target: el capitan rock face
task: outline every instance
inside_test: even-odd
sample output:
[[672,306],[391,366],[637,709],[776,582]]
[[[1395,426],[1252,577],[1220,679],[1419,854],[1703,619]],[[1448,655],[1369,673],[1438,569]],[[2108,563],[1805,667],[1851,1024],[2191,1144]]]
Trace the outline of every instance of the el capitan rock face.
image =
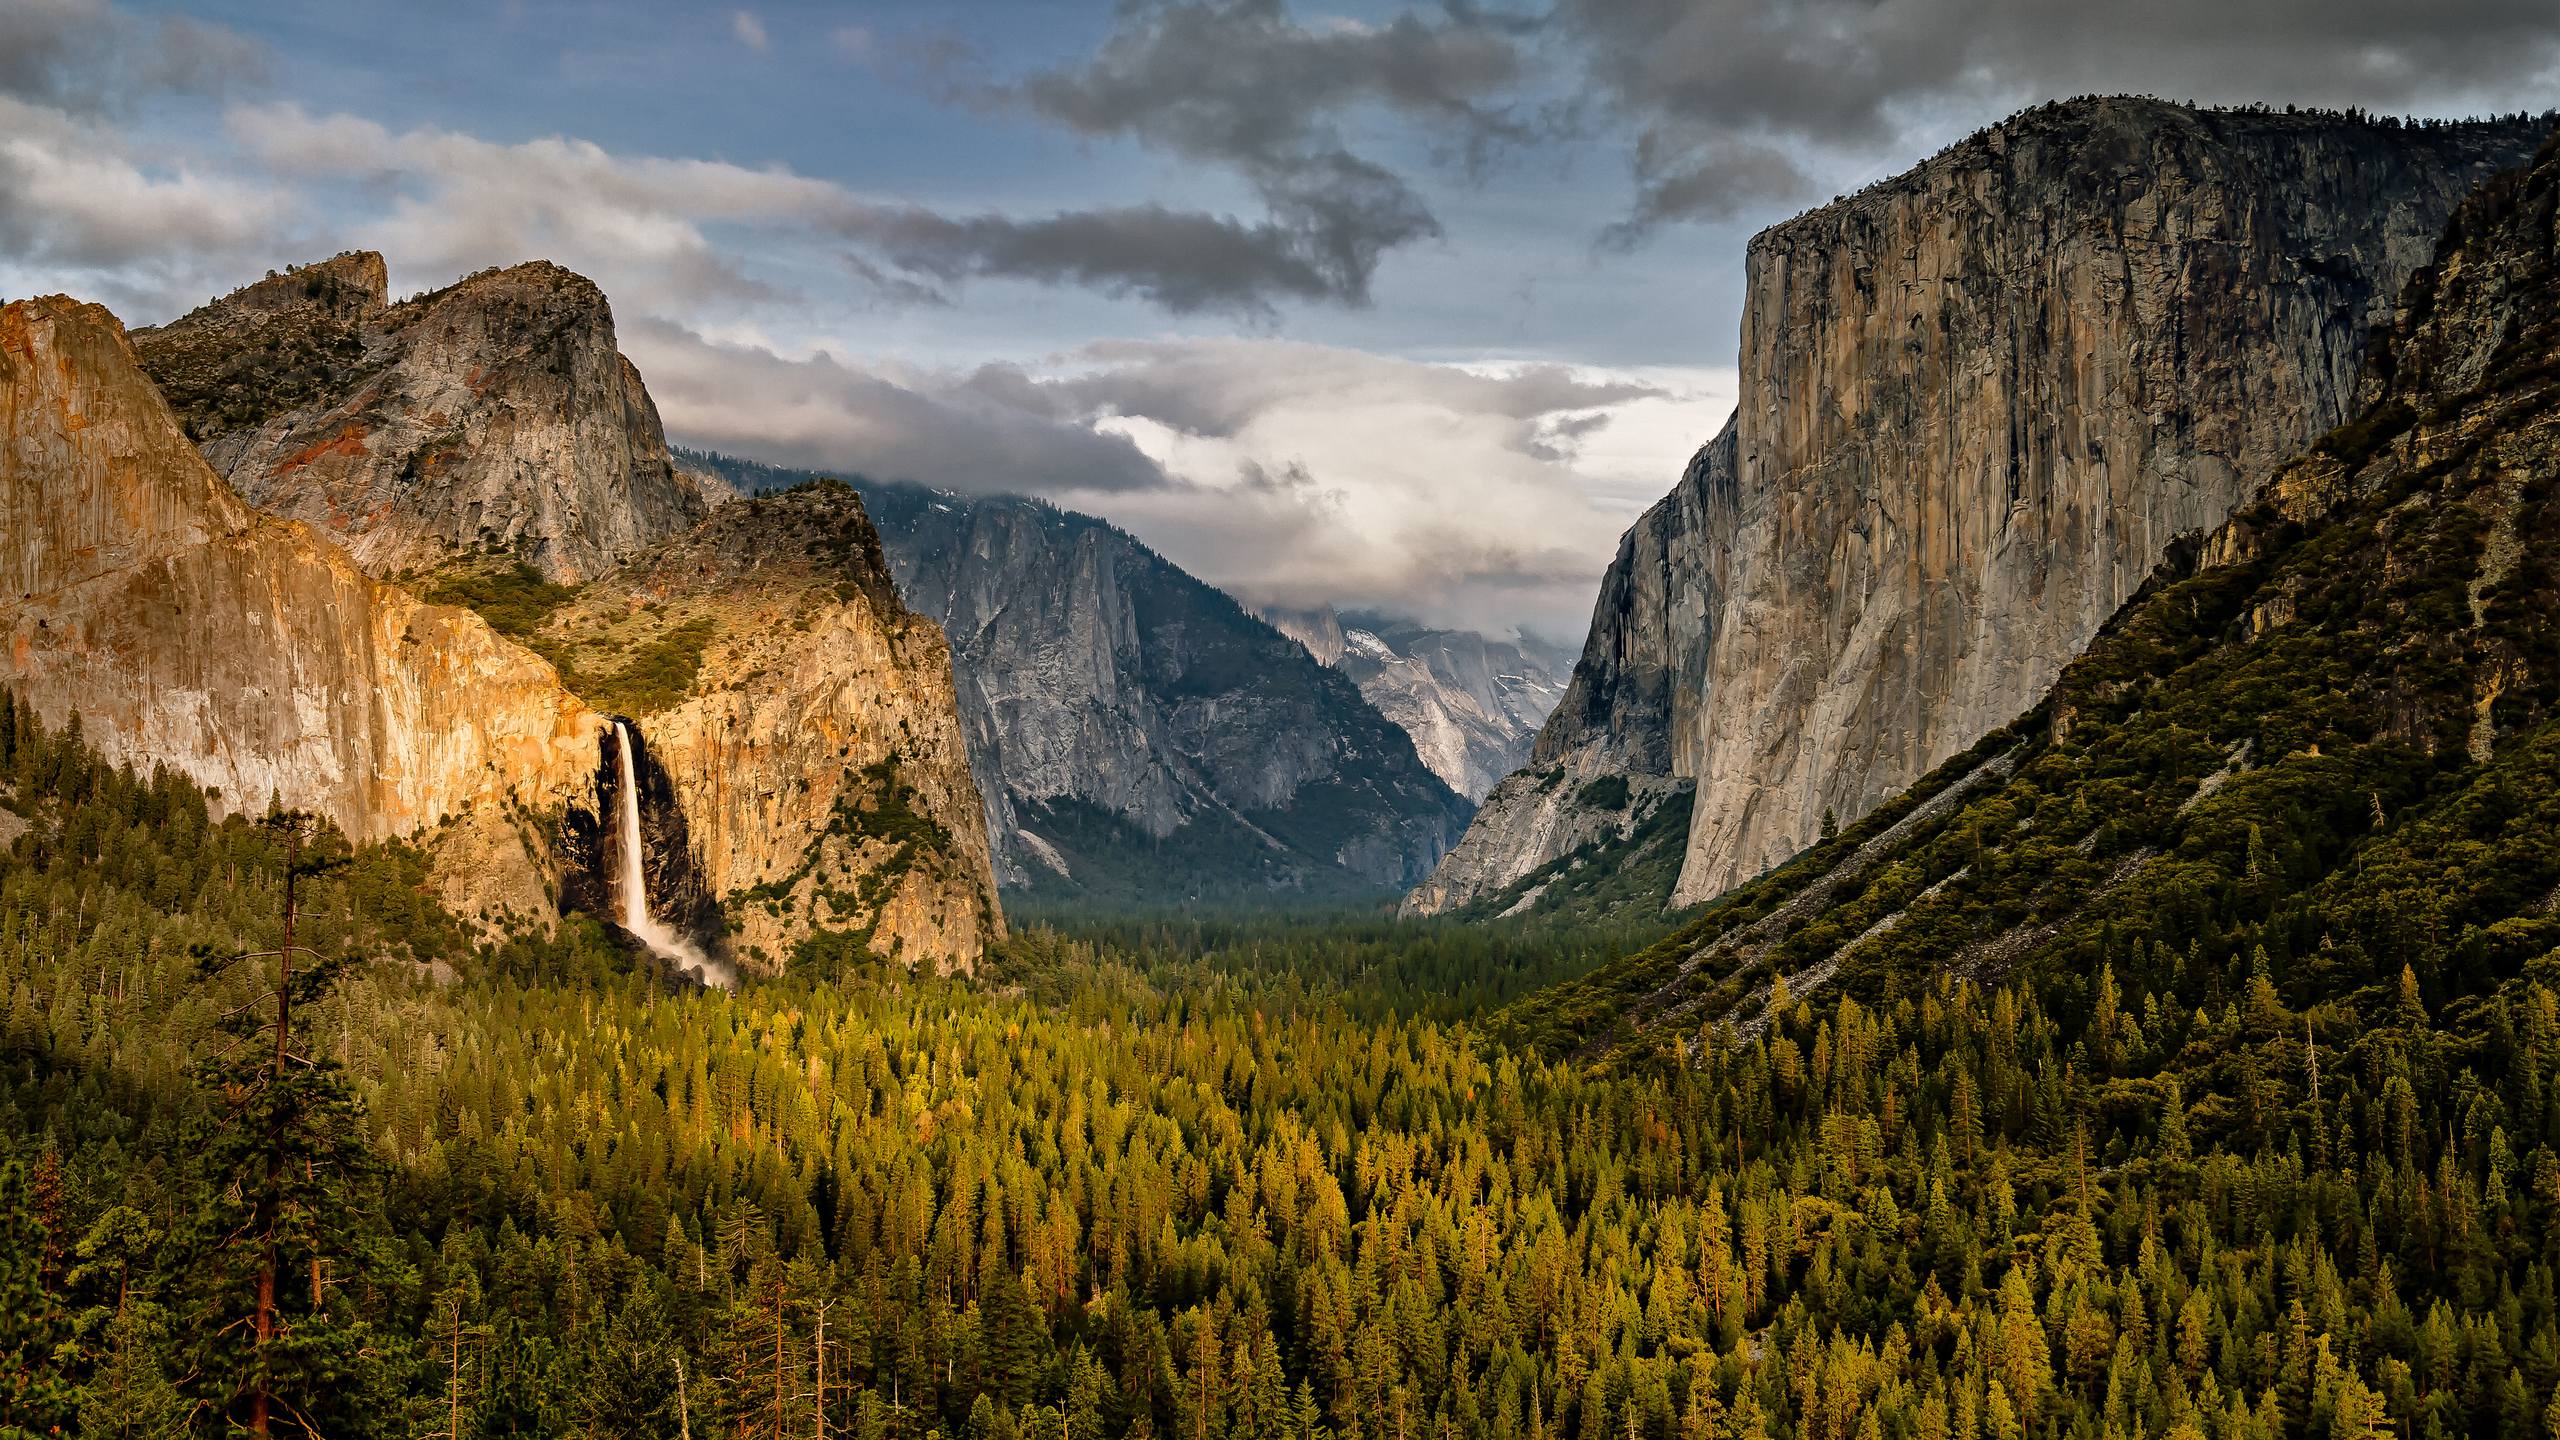
[[[2012,995],[2057,974],[2112,1007],[2119,984],[2155,1012],[2155,984],[2229,995],[2245,963],[2253,1018],[2183,1042],[2188,1054],[2237,1052],[2292,1029],[2286,1012],[2268,1029],[2267,1003],[2325,1016],[2381,995],[2405,1022],[2422,974],[2492,991],[2547,964],[2560,876],[2560,405],[2560,136],[2530,168],[2493,177],[2462,204],[2371,348],[2356,416],[2289,460],[2198,547],[2180,546],[2031,709],[1837,837],[1734,893],[1661,942],[1514,1007],[1515,1035],[1585,1057],[1630,1042],[1704,1048],[1769,1027],[1779,991],[1823,1010],[1842,995],[1879,1010],[1949,979]],[[2354,1041],[2373,1027],[2361,1016],[2341,1026]]]
[[[1532,761],[1694,782],[1694,818],[1673,903],[1704,900],[1813,843],[1827,811],[1846,824],[2034,702],[2183,534],[2214,527],[2284,458],[2349,414],[2366,339],[2465,193],[2530,156],[2545,127],[2527,122],[2406,127],[2337,115],[2209,112],[2149,101],[2103,98],[2041,107],[1972,137],[1906,174],[1762,233],[1749,249],[1729,503],[1699,506],[1659,559],[1640,541],[1612,568],[1576,684]],[[1472,833],[1409,908],[1450,909],[1556,856],[1535,815],[1497,790]],[[1682,601],[1649,614],[1611,599],[1643,592],[1659,574]]]
[[380,256],[358,251],[272,277],[133,338],[137,351],[215,467],[252,504],[314,525],[379,578],[490,556],[528,563],[551,579],[575,582],[702,520],[713,500],[671,461],[657,414],[636,371],[617,350],[610,307],[591,281],[543,261],[482,273],[394,305]]

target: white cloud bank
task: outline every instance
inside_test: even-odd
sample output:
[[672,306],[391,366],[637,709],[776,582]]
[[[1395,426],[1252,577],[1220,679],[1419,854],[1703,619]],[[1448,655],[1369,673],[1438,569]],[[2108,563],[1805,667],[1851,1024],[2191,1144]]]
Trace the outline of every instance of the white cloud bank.
[[1720,425],[1736,391],[1731,370],[1608,372],[1544,364],[1415,362],[1300,342],[1249,339],[1103,342],[1035,363],[937,371],[824,351],[797,358],[654,324],[625,334],[674,436],[715,449],[962,490],[1028,492],[1114,519],[1187,568],[1253,602],[1379,606],[1443,624],[1500,630],[1522,625],[1566,641],[1579,637],[1598,575],[1631,517],[1666,491],[1690,452]]

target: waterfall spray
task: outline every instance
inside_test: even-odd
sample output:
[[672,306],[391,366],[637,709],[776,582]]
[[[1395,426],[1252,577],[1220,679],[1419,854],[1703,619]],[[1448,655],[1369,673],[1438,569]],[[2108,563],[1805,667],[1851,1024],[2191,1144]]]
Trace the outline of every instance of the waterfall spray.
[[682,972],[725,990],[734,984],[734,977],[726,966],[708,956],[684,936],[652,918],[646,891],[644,838],[642,834],[633,742],[623,721],[613,722],[619,762],[620,798],[619,808],[620,902],[622,927]]

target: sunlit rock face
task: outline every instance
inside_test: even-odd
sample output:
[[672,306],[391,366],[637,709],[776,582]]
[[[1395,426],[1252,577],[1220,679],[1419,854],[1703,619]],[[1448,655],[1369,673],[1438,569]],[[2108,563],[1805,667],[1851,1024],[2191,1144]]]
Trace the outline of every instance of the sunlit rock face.
[[[825,931],[909,964],[967,969],[1001,931],[978,796],[969,778],[941,633],[900,605],[858,499],[846,488],[722,508],[554,598],[549,630],[525,636],[583,669],[571,676],[463,608],[425,604],[403,587],[375,579],[314,527],[245,504],[191,444],[111,315],[96,307],[48,298],[0,313],[0,495],[9,543],[0,546],[0,675],[53,724],[74,716],[110,760],[180,769],[234,810],[279,802],[325,814],[358,840],[416,836],[429,846],[446,899],[469,916],[548,923],[562,902],[612,919],[613,906],[591,890],[610,700],[643,694],[650,868],[670,915],[758,968],[780,969],[807,937]],[[635,644],[672,670],[638,685],[606,660]],[[500,427],[463,436],[469,445],[505,448],[517,432]],[[688,622],[679,645],[647,647]]]
[[[1816,840],[1826,812],[1845,825],[2033,702],[2184,533],[2213,528],[2285,457],[2350,414],[2366,340],[2461,198],[2491,174],[2526,161],[2547,126],[2533,122],[2411,127],[2334,115],[2205,112],[2144,100],[2100,99],[2045,106],[1978,134],[1905,174],[1756,236],[1748,258],[1728,492],[1697,486],[1701,465],[1631,535],[1606,583],[1574,690],[1550,721],[1531,765],[1695,782],[1692,828],[1673,902],[1704,901]],[[1468,838],[1410,904],[1445,909],[1544,862],[1573,830],[1513,796],[1498,787]],[[1664,604],[1628,606],[1658,581]]]
[[712,504],[697,480],[672,464],[656,411],[634,367],[618,352],[610,306],[591,281],[545,261],[488,271],[393,305],[380,255],[356,252],[270,278],[133,338],[140,354],[214,467],[252,504],[314,525],[378,577],[434,568],[458,557],[501,556],[526,562],[553,580],[589,579],[640,548],[698,524]]
[[[324,814],[360,841],[438,831],[494,853],[521,852],[515,816],[563,804],[588,774],[601,722],[539,659],[505,640],[469,611],[432,605],[370,577],[305,525],[261,514],[230,491],[205,463],[138,364],[121,327],[105,309],[54,296],[0,307],[0,636],[0,677],[55,725],[77,716],[86,738],[113,762],[169,766],[209,789],[223,810],[262,809],[272,800]],[[545,911],[545,874],[522,859],[479,882],[486,910]]]
[[[953,688],[950,650],[939,627],[901,602],[860,497],[847,485],[818,485],[723,506],[700,526],[649,548],[577,591],[531,638],[566,661],[601,703],[628,714],[667,790],[643,795],[682,815],[684,855],[704,894],[725,913],[731,951],[752,970],[784,968],[804,937],[830,931],[904,963],[967,970],[1003,932],[982,804],[971,773]],[[635,656],[663,657],[674,678],[641,686],[611,678]],[[652,832],[652,856],[673,843]]]
[[[731,952],[750,969],[779,970],[807,937],[823,931],[909,963],[968,969],[1003,929],[990,878],[983,816],[960,750],[947,647],[899,601],[858,500],[844,487],[725,509],[727,482],[674,463],[640,375],[619,355],[607,300],[587,279],[542,261],[485,272],[397,305],[387,303],[381,258],[362,251],[267,279],[137,339],[142,355],[214,460],[256,505],[330,533],[369,571],[435,583],[474,577],[512,595],[517,636],[565,666],[564,684],[601,710],[629,718],[664,792],[643,809],[650,827],[681,826],[681,855],[653,841],[653,863],[679,866],[685,885],[670,900],[706,938],[716,909]],[[576,878],[592,869],[594,797],[582,790],[550,833],[544,864],[578,907],[610,919]],[[931,819],[944,840],[929,847],[860,832],[878,806],[901,804]],[[519,562],[567,591],[539,592],[510,577]]]

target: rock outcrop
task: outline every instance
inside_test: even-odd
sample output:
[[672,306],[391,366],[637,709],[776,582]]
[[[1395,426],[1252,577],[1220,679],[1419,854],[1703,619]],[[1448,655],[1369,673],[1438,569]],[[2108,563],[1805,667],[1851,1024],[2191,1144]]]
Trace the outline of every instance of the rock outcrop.
[[954,698],[950,651],[939,628],[901,603],[875,532],[854,490],[836,482],[725,505],[692,531],[652,547],[560,600],[527,634],[598,705],[629,717],[668,779],[687,826],[692,865],[710,899],[725,913],[731,948],[750,965],[773,969],[810,936],[841,936],[883,957],[967,968],[1002,931],[986,827]]
[[[837,959],[858,947],[913,963],[968,969],[1002,928],[940,632],[899,605],[874,533],[849,489],[728,506],[577,587],[520,568],[456,567],[441,589],[507,626],[370,576],[314,526],[249,506],[206,464],[107,312],[59,298],[15,303],[0,314],[0,631],[9,642],[0,677],[55,725],[72,715],[108,759],[180,769],[232,810],[281,803],[325,814],[358,840],[413,836],[429,845],[445,895],[464,914],[546,921],[564,895],[611,920],[599,842],[613,771],[609,716],[627,715],[645,734],[650,792],[681,810],[644,816],[647,831],[690,852],[649,858],[652,875],[684,875],[703,911],[741,960],[775,969],[813,938]],[[491,476],[523,430],[500,424],[455,433],[457,471]],[[401,492],[372,534],[424,533],[400,510]],[[453,368],[413,336],[409,361],[423,371]],[[252,290],[257,314],[291,311],[297,299]],[[196,358],[228,367],[207,340]]]
[[306,525],[260,514],[214,475],[141,369],[119,323],[102,308],[55,296],[0,306],[0,635],[0,678],[55,725],[77,716],[87,740],[113,762],[174,768],[205,787],[224,810],[262,809],[272,800],[324,814],[360,841],[412,834],[454,822],[457,843],[518,856],[506,879],[478,890],[482,911],[544,909],[544,875],[523,853],[514,817],[571,802],[594,764],[600,720],[559,684],[549,665],[499,636],[470,611],[430,604],[367,575]]
[[[948,633],[971,764],[986,801],[998,872],[1005,883],[1099,901],[1140,904],[1398,888],[1420,879],[1463,827],[1470,806],[1418,760],[1411,741],[1364,700],[1350,681],[1216,591],[1105,522],[1017,496],[961,496],[910,484],[858,481],[904,598]],[[809,477],[753,463],[701,456],[745,489],[770,489]]]
[[[1685,805],[1695,774],[1695,745],[1708,646],[1723,596],[1734,510],[1735,428],[1731,424],[1692,458],[1676,488],[1628,529],[1603,580],[1586,643],[1563,695],[1537,734],[1526,767],[1495,785],[1457,848],[1405,899],[1404,914],[1425,916],[1488,903],[1499,914],[1525,899],[1550,869],[1577,853],[1626,844],[1640,835],[1657,847],[1671,839],[1649,823],[1668,805]],[[1614,777],[1625,781],[1622,804],[1616,787],[1601,783]]]
[[[1825,1013],[1839,994],[1881,1008],[1950,979],[1982,987],[2063,977],[2103,1010],[2140,993],[2144,1020],[2085,1028],[2101,1069],[2131,1052],[2221,1056],[2293,1038],[2288,1009],[2328,1017],[2357,997],[2490,993],[2536,974],[2560,929],[2560,512],[2560,135],[2528,170],[2495,176],[2458,208],[2432,261],[2412,274],[2387,337],[2373,345],[2357,415],[2287,462],[2201,546],[2179,546],[2032,708],[1835,837],[1732,893],[1661,943],[1520,1004],[1500,1027],[1515,1040],[1587,1056],[1629,1042],[1674,1041],[1693,1056],[1767,1028],[1778,987]],[[2194,1013],[2205,1028],[2214,998],[2225,1002],[2220,1030],[2161,1042],[2157,1015]],[[2203,1123],[2247,1123],[2208,1103]],[[2351,1040],[2378,1023],[2362,1016],[2341,1026]],[[2246,983],[2250,1020],[2228,1003]]]
[[1000,834],[1000,858],[1028,879],[1034,866],[1074,885],[1132,863],[1169,880],[1167,900],[1184,894],[1409,885],[1424,875],[1465,825],[1468,804],[1422,765],[1409,738],[1364,701],[1352,684],[1234,603],[1107,523],[1017,497],[955,498],[908,485],[866,487],[903,594],[951,635],[962,703]]
[[1477,801],[1528,758],[1530,745],[1564,689],[1565,657],[1529,638],[1492,638],[1475,631],[1434,629],[1412,622],[1361,613],[1345,618],[1328,607],[1316,610],[1261,609],[1260,617],[1303,645],[1318,662],[1346,674],[1380,713],[1407,733],[1423,763],[1459,794]]
[[[1812,844],[1828,813],[1845,825],[2033,702],[2182,536],[2217,525],[2285,457],[2350,414],[2365,340],[2467,191],[2530,155],[2545,127],[2531,122],[2413,125],[2334,115],[2202,111],[2144,100],[2100,99],[2041,107],[1972,137],[1912,171],[1756,236],[1748,256],[1730,504],[1705,507],[1664,569],[1707,605],[1666,611],[1667,631],[1632,644],[1603,634],[1620,620],[1609,596],[1642,588],[1612,571],[1582,671],[1532,765],[1657,757],[1696,786],[1692,828],[1673,903],[1702,901]],[[1499,788],[1471,837],[1413,908],[1458,904],[1552,846]],[[1657,657],[1669,666],[1671,705],[1651,694]],[[1642,656],[1646,663],[1614,673],[1593,654]],[[1649,564],[1637,544],[1619,568]]]
[[133,338],[137,351],[215,467],[247,499],[272,513],[310,522],[379,578],[436,569],[458,558],[524,561],[551,579],[575,582],[700,521],[712,503],[697,480],[672,464],[657,413],[634,367],[617,351],[610,306],[591,281],[543,261],[481,273],[399,304],[389,303],[382,257],[360,251],[274,276]]

